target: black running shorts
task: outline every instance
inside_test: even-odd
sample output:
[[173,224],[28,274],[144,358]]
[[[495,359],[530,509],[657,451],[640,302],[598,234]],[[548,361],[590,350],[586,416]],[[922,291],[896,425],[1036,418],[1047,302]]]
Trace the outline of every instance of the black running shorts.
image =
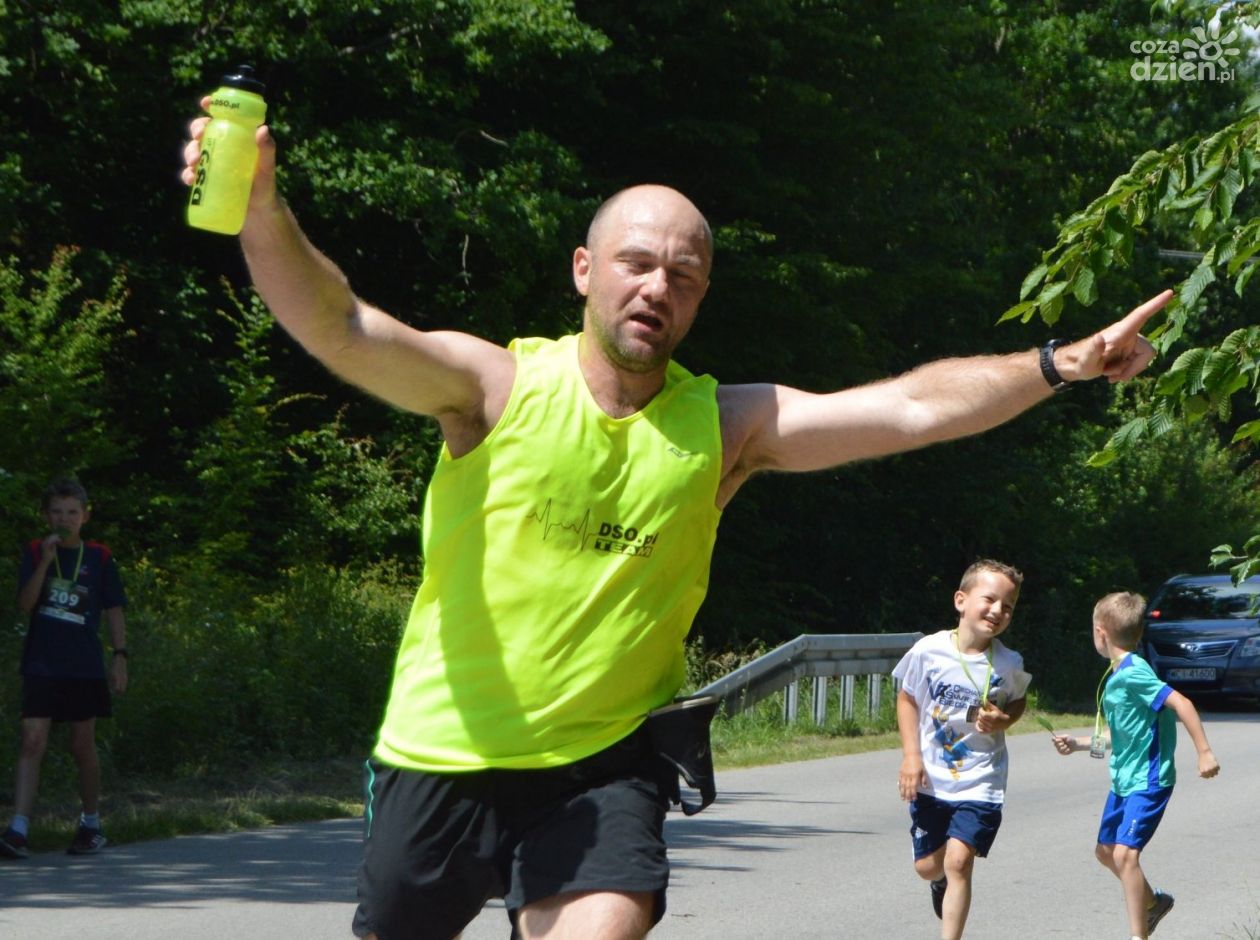
[[21,712],[21,718],[50,718],[55,721],[77,722],[95,718],[109,718],[112,714],[112,703],[106,679],[58,678],[39,676],[23,676]]
[[359,905],[352,924],[356,937],[375,933],[382,940],[450,940],[478,915],[487,900],[502,896],[512,921],[522,906],[562,893],[596,891],[655,893],[654,923],[663,917],[669,870],[662,828],[667,806],[659,779],[659,763],[643,728],[604,751],[564,767],[535,770],[489,770],[460,774],[433,774],[385,766],[374,759],[368,762],[364,854],[358,878]]

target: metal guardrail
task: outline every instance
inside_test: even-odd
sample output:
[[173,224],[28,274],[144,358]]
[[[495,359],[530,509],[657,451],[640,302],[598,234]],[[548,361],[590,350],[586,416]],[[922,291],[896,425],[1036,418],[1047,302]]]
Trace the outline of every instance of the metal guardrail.
[[916,632],[896,634],[824,634],[802,635],[693,693],[719,697],[722,714],[730,716],[749,708],[781,690],[786,690],[784,706],[785,720],[795,721],[797,706],[797,680],[813,676],[813,712],[815,721],[821,725],[826,719],[828,677],[842,677],[841,697],[842,711],[852,715],[853,676],[868,675],[868,713],[878,708],[882,677],[890,673],[905,652],[925,634]]

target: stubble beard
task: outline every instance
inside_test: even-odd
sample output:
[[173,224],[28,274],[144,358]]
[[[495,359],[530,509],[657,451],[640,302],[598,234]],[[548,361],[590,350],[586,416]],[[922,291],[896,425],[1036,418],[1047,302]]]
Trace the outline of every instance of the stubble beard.
[[593,311],[588,308],[587,320],[591,325],[594,337],[605,357],[617,367],[626,371],[641,374],[646,374],[658,370],[668,363],[672,355],[673,347],[667,344],[657,346],[641,343],[634,343],[622,339],[615,330],[610,330],[605,322]]

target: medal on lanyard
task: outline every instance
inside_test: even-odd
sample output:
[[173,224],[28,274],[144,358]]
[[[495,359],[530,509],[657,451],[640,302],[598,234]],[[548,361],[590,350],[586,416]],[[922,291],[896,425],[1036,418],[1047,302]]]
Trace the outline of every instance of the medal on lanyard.
[[75,565],[71,573],[74,576],[66,580],[62,573],[59,560],[59,554],[55,549],[54,556],[54,561],[56,569],[56,576],[58,580],[68,581],[72,584],[77,582],[82,565],[84,550],[84,544],[80,542],[78,553]]
[[86,609],[83,603],[88,591],[79,585],[78,581],[84,554],[84,546],[81,541],[73,570],[66,577],[61,570],[59,554],[60,549],[55,550],[54,559],[56,567],[55,576],[49,577],[46,583],[47,591],[44,605],[40,609],[41,613],[54,618],[72,623],[85,624],[85,619],[82,611]]
[[1105,685],[1114,665],[1110,663],[1100,680],[1097,690],[1096,697],[1097,707],[1094,732],[1091,738],[1089,753],[1090,757],[1100,759],[1106,756],[1105,741],[1102,732],[1102,727],[1104,720],[1102,705],[1102,701]]
[[967,712],[966,719],[967,723],[974,723],[978,717],[979,712],[982,707],[988,704],[988,694],[990,689],[993,670],[992,655],[992,648],[986,650],[987,666],[987,673],[983,689],[976,683],[969,670],[962,654],[957,628],[952,633],[960,665],[968,680],[980,696],[981,706],[971,706]]

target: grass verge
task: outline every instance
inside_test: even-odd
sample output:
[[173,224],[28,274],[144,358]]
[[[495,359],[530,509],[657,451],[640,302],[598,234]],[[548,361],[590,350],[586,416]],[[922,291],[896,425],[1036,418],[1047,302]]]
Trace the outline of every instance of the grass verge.
[[[850,721],[830,723],[820,728],[809,721],[800,721],[793,725],[785,725],[776,705],[774,711],[758,710],[714,722],[712,738],[715,766],[718,770],[838,756],[900,747],[900,739],[891,716],[885,713],[863,722]],[[1093,724],[1093,715],[1041,712],[1056,728],[1069,729]],[[1014,735],[1047,732],[1028,715],[1021,719],[1008,733]]]
[[[311,762],[283,761],[211,771],[200,767],[170,778],[132,778],[112,773],[113,780],[106,780],[102,800],[102,819],[107,838],[116,844],[186,835],[227,832],[289,823],[360,816],[363,808],[361,760],[348,758]],[[60,759],[56,779],[45,766],[44,781],[29,837],[32,852],[64,850],[69,844],[77,824],[79,805],[74,790],[73,764]]]

